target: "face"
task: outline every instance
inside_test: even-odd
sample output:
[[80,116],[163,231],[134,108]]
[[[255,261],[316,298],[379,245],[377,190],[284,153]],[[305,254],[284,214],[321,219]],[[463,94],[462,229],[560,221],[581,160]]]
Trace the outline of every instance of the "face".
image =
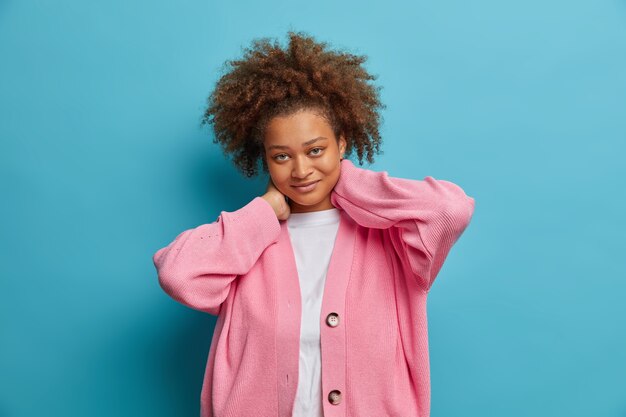
[[[265,156],[272,181],[278,190],[289,198],[291,212],[310,212],[334,208],[330,200],[330,194],[339,178],[340,170],[340,160],[345,151],[346,142],[342,135],[338,141],[327,119],[311,110],[303,110],[288,116],[273,118],[269,123],[265,132],[264,141]],[[316,183],[309,187],[298,187],[312,182]]]

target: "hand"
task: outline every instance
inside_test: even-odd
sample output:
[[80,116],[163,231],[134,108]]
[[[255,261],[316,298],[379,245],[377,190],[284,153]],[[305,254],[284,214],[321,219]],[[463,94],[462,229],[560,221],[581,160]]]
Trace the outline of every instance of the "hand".
[[275,186],[270,176],[268,183],[265,194],[261,197],[265,199],[272,207],[276,215],[279,220],[285,220],[289,217],[290,213],[290,207],[287,200],[285,195],[280,192]]

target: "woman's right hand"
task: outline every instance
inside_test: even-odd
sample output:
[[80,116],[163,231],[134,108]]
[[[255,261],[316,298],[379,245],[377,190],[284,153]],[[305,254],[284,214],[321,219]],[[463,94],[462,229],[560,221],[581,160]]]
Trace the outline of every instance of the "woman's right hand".
[[285,195],[280,192],[275,186],[270,176],[267,187],[266,192],[262,197],[271,205],[274,210],[276,215],[279,220],[285,220],[289,217],[290,213],[290,207],[286,199]]

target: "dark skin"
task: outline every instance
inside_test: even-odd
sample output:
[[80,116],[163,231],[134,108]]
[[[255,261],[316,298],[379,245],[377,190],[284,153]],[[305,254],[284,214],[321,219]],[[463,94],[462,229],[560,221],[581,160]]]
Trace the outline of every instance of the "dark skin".
[[[339,179],[340,169],[340,162],[345,152],[346,142],[343,135],[337,138],[326,118],[313,110],[302,110],[288,116],[275,117],[268,123],[264,138],[264,153],[270,176],[266,192],[262,197],[272,206],[279,220],[286,220],[292,212],[297,213],[310,212],[330,209],[334,207],[330,200],[330,193]],[[307,191],[296,186],[317,181],[314,189]]]

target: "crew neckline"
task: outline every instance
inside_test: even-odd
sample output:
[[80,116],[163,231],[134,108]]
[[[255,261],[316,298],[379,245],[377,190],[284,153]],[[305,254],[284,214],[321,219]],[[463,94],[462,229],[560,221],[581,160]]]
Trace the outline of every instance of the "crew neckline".
[[340,218],[340,212],[338,208],[331,208],[329,209],[310,212],[296,213],[291,213],[287,219],[287,223],[289,227],[302,227],[315,226],[329,224],[334,224],[338,222]]

